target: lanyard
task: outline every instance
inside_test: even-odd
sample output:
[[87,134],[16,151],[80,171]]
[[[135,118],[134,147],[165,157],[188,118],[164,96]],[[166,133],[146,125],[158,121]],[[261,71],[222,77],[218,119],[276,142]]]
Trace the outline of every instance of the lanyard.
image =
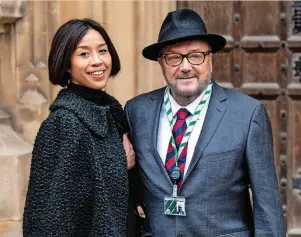
[[[189,124],[179,146],[179,150],[177,150],[175,142],[175,139],[172,134],[171,139],[172,145],[175,153],[174,160],[175,160],[176,168],[174,168],[178,170],[178,159],[188,141],[199,116],[207,101],[210,97],[213,83],[210,81],[197,107]],[[166,87],[164,97],[164,104],[166,113],[172,133],[173,125],[175,124],[176,120],[173,116],[170,100],[169,98],[168,87]]]

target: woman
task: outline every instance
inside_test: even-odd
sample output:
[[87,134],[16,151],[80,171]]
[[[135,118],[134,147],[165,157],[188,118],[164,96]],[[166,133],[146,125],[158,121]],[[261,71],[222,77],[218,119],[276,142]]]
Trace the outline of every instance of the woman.
[[120,63],[118,55],[106,31],[95,21],[88,19],[80,20],[76,19],[67,22],[59,28],[53,39],[48,61],[49,79],[52,84],[64,87],[50,107],[50,115],[42,124],[36,138],[33,153],[30,179],[25,207],[23,227],[24,237],[70,237],[88,237],[125,237],[128,202],[128,178],[126,153],[128,153],[128,168],[132,168],[134,154],[125,134],[127,130],[126,122],[122,108],[116,99],[102,91],[106,86],[109,78],[117,75],[120,70]]

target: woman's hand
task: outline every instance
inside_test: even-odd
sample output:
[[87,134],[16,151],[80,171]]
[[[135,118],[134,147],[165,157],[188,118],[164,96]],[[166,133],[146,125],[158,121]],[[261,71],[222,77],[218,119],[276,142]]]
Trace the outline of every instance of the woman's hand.
[[123,145],[126,155],[127,161],[127,165],[128,169],[130,169],[134,167],[135,165],[135,153],[133,149],[133,147],[126,134],[124,134],[123,137]]

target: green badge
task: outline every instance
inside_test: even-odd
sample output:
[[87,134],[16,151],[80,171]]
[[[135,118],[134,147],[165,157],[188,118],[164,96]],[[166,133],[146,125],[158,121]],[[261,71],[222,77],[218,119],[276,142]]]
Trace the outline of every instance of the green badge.
[[165,197],[164,200],[164,214],[167,215],[185,216],[186,216],[185,205],[185,198],[181,197]]

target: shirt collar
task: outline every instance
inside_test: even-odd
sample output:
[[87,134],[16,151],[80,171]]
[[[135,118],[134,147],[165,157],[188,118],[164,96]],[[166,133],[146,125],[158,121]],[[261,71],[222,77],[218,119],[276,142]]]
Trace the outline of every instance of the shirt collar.
[[172,111],[173,116],[176,116],[175,115],[179,109],[184,108],[185,108],[193,115],[199,103],[202,98],[202,97],[205,92],[205,91],[200,95],[192,102],[186,106],[182,106],[177,103],[171,94],[169,88],[168,93],[171,105]]

